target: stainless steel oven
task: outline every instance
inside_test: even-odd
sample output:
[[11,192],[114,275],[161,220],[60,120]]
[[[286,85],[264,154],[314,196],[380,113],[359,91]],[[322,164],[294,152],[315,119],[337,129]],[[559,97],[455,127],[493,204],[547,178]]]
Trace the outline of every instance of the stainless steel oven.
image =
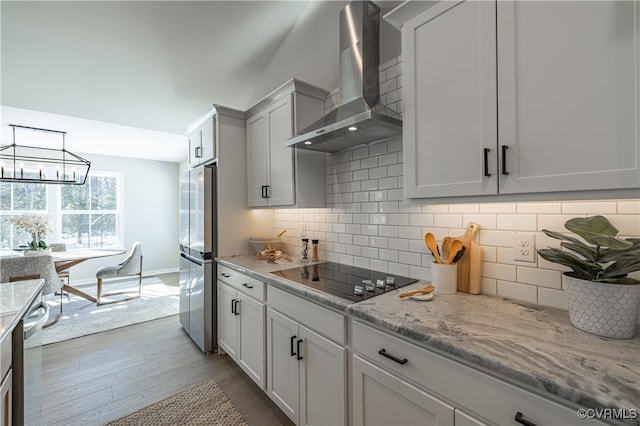
[[13,339],[14,347],[14,372],[13,383],[14,393],[13,410],[14,424],[35,425],[41,424],[42,394],[42,330],[49,317],[49,307],[39,296],[29,309],[14,331]]

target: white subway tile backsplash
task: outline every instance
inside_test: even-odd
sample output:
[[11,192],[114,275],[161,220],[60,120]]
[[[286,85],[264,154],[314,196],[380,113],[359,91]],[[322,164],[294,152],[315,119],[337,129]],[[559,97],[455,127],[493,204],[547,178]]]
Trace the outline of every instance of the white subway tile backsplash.
[[537,216],[533,214],[497,214],[497,229],[527,231],[535,231],[537,224]]
[[537,214],[558,214],[562,212],[562,204],[559,202],[549,203],[521,203],[517,204],[517,213],[522,214],[532,213]]
[[[307,234],[313,238],[320,238],[322,259],[430,281],[432,257],[424,243],[424,234],[432,231],[440,245],[444,237],[462,235],[470,221],[480,224],[478,241],[483,251],[482,294],[501,296],[562,309],[568,307],[566,294],[561,288],[561,275],[569,268],[546,261],[536,254],[534,263],[513,261],[513,237],[516,232],[533,232],[537,249],[559,246],[560,242],[545,235],[541,229],[568,233],[563,224],[571,218],[601,214],[610,219],[624,238],[640,236],[640,199],[577,201],[554,201],[431,203],[423,200],[406,200],[403,193],[403,140],[399,137],[390,141],[371,144],[326,156],[326,209],[283,209],[275,211],[274,228],[288,230],[283,239],[284,250],[294,255],[299,253],[301,225],[306,224]],[[401,58],[394,58],[380,67],[381,94],[389,106],[402,113],[401,89]],[[334,89],[324,104],[328,112],[337,104],[339,89]],[[640,278],[640,271],[632,276]]]
[[530,267],[517,266],[517,282],[527,284],[550,288],[561,289],[561,272]]
[[488,262],[483,262],[482,267],[482,274],[484,277],[493,278],[500,280],[511,281],[516,282],[516,267],[512,265],[508,265]]
[[480,205],[480,213],[517,213],[516,203],[484,203]]
[[511,299],[519,300],[531,303],[537,303],[537,287],[531,285],[521,284],[513,282],[497,280],[497,295]]
[[627,214],[640,215],[640,200],[621,200],[617,202],[618,206],[618,214]]
[[434,214],[434,226],[439,227],[444,227],[449,228],[453,227],[458,228],[463,227],[462,214],[454,213],[447,214]]
[[615,214],[617,211],[617,205],[615,201],[605,202],[564,202],[562,205],[562,213],[565,214],[584,215],[607,214]]
[[561,290],[539,287],[538,290],[538,304],[555,308],[566,310],[568,309],[568,299],[567,295],[565,291]]
[[453,204],[449,206],[449,212],[452,213],[478,213],[479,211],[479,205],[477,204]]

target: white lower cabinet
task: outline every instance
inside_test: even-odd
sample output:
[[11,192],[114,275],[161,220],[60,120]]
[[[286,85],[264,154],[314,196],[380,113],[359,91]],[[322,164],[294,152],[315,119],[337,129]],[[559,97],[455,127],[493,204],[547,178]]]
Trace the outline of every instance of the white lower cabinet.
[[267,392],[271,399],[298,425],[343,425],[347,423],[347,350],[344,345],[346,341],[346,320],[344,316],[276,288],[268,287],[267,330]]
[[218,344],[261,388],[265,389],[265,357],[264,328],[265,308],[264,304],[218,280]]
[[443,402],[426,392],[412,385],[398,377],[354,355],[353,360],[353,425],[394,425],[398,426],[429,425],[454,425],[454,408],[450,405]]
[[346,349],[334,343],[286,316],[268,307],[267,312],[267,392],[272,399],[297,425],[340,425],[346,423]]
[[[411,420],[421,409],[425,411],[423,420],[412,424],[430,425],[441,424],[470,425],[515,425],[519,424],[552,425],[604,425],[600,421],[592,419],[581,419],[575,414],[580,407],[560,402],[550,396],[542,396],[540,391],[528,390],[451,359],[354,320],[353,327],[353,406],[355,424],[411,424]],[[385,398],[384,405],[375,403]]]

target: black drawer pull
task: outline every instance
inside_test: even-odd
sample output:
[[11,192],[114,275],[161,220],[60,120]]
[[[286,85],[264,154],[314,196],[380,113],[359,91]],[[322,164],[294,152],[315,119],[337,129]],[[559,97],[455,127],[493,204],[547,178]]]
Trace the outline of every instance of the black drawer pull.
[[394,356],[386,352],[387,351],[383,348],[377,352],[381,355],[389,359],[402,365],[406,364],[409,360],[407,358],[403,358],[401,359]]
[[507,171],[506,160],[506,151],[507,151],[509,147],[506,145],[502,145],[502,175],[507,175],[510,173]]
[[296,359],[298,360],[302,360],[303,358],[301,354],[301,351],[300,346],[303,341],[302,339],[298,339],[297,342],[296,346],[297,350],[297,354]]
[[484,148],[484,175],[485,177],[489,177],[492,175],[489,173],[488,166],[488,154],[490,151],[490,149],[488,148]]
[[221,275],[226,278],[229,278],[230,276],[230,275],[226,273],[222,273]]
[[235,305],[236,299],[232,299],[231,302],[231,310],[232,314],[236,315]]
[[297,337],[297,336],[293,335],[295,336],[291,336],[290,345],[290,355],[292,356],[296,356],[296,352],[294,348],[294,342]]
[[518,411],[515,416],[514,419],[516,422],[526,426],[537,426],[535,423],[528,421],[524,419],[524,415],[520,412]]
[[235,309],[234,313],[235,315],[239,315],[240,313],[238,309],[238,305],[240,301],[239,299],[234,299],[234,303]]
[[254,288],[254,286],[247,283],[243,283],[242,286],[246,288],[250,289]]

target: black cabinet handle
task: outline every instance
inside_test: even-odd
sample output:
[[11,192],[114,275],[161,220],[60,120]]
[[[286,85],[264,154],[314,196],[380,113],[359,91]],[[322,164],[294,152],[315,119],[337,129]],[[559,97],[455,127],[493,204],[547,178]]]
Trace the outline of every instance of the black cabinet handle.
[[297,355],[295,350],[294,349],[294,341],[296,340],[297,336],[293,335],[295,336],[291,336],[290,345],[290,354],[291,356],[295,356]]
[[297,354],[296,359],[298,360],[302,360],[303,358],[301,354],[300,346],[303,341],[302,339],[298,339],[296,344]]
[[266,185],[265,188],[265,198],[270,198],[269,190],[270,186],[268,185]]
[[240,313],[238,309],[239,299],[234,299],[234,306],[235,308],[234,313],[235,315],[239,315]]
[[236,309],[235,305],[236,299],[232,299],[231,302],[231,310],[232,314],[236,315]]
[[267,196],[266,192],[267,186],[265,185],[264,184],[261,188],[261,197],[263,198],[267,198]]
[[489,177],[492,175],[489,173],[488,166],[488,154],[491,150],[488,148],[484,148],[484,175],[485,177]]
[[506,169],[506,151],[507,151],[509,147],[506,145],[502,145],[501,150],[502,148],[502,175],[508,175],[509,173]]
[[222,273],[221,275],[226,278],[229,278],[230,276],[230,275],[226,273]]
[[386,352],[387,351],[383,348],[377,352],[381,355],[389,359],[402,365],[406,364],[409,360],[407,358],[403,358],[401,359],[394,356]]
[[254,288],[254,286],[247,283],[243,283],[242,286],[246,288],[250,289]]
[[535,423],[528,421],[524,419],[524,415],[520,412],[518,411],[515,416],[514,419],[516,422],[526,426],[537,426]]

